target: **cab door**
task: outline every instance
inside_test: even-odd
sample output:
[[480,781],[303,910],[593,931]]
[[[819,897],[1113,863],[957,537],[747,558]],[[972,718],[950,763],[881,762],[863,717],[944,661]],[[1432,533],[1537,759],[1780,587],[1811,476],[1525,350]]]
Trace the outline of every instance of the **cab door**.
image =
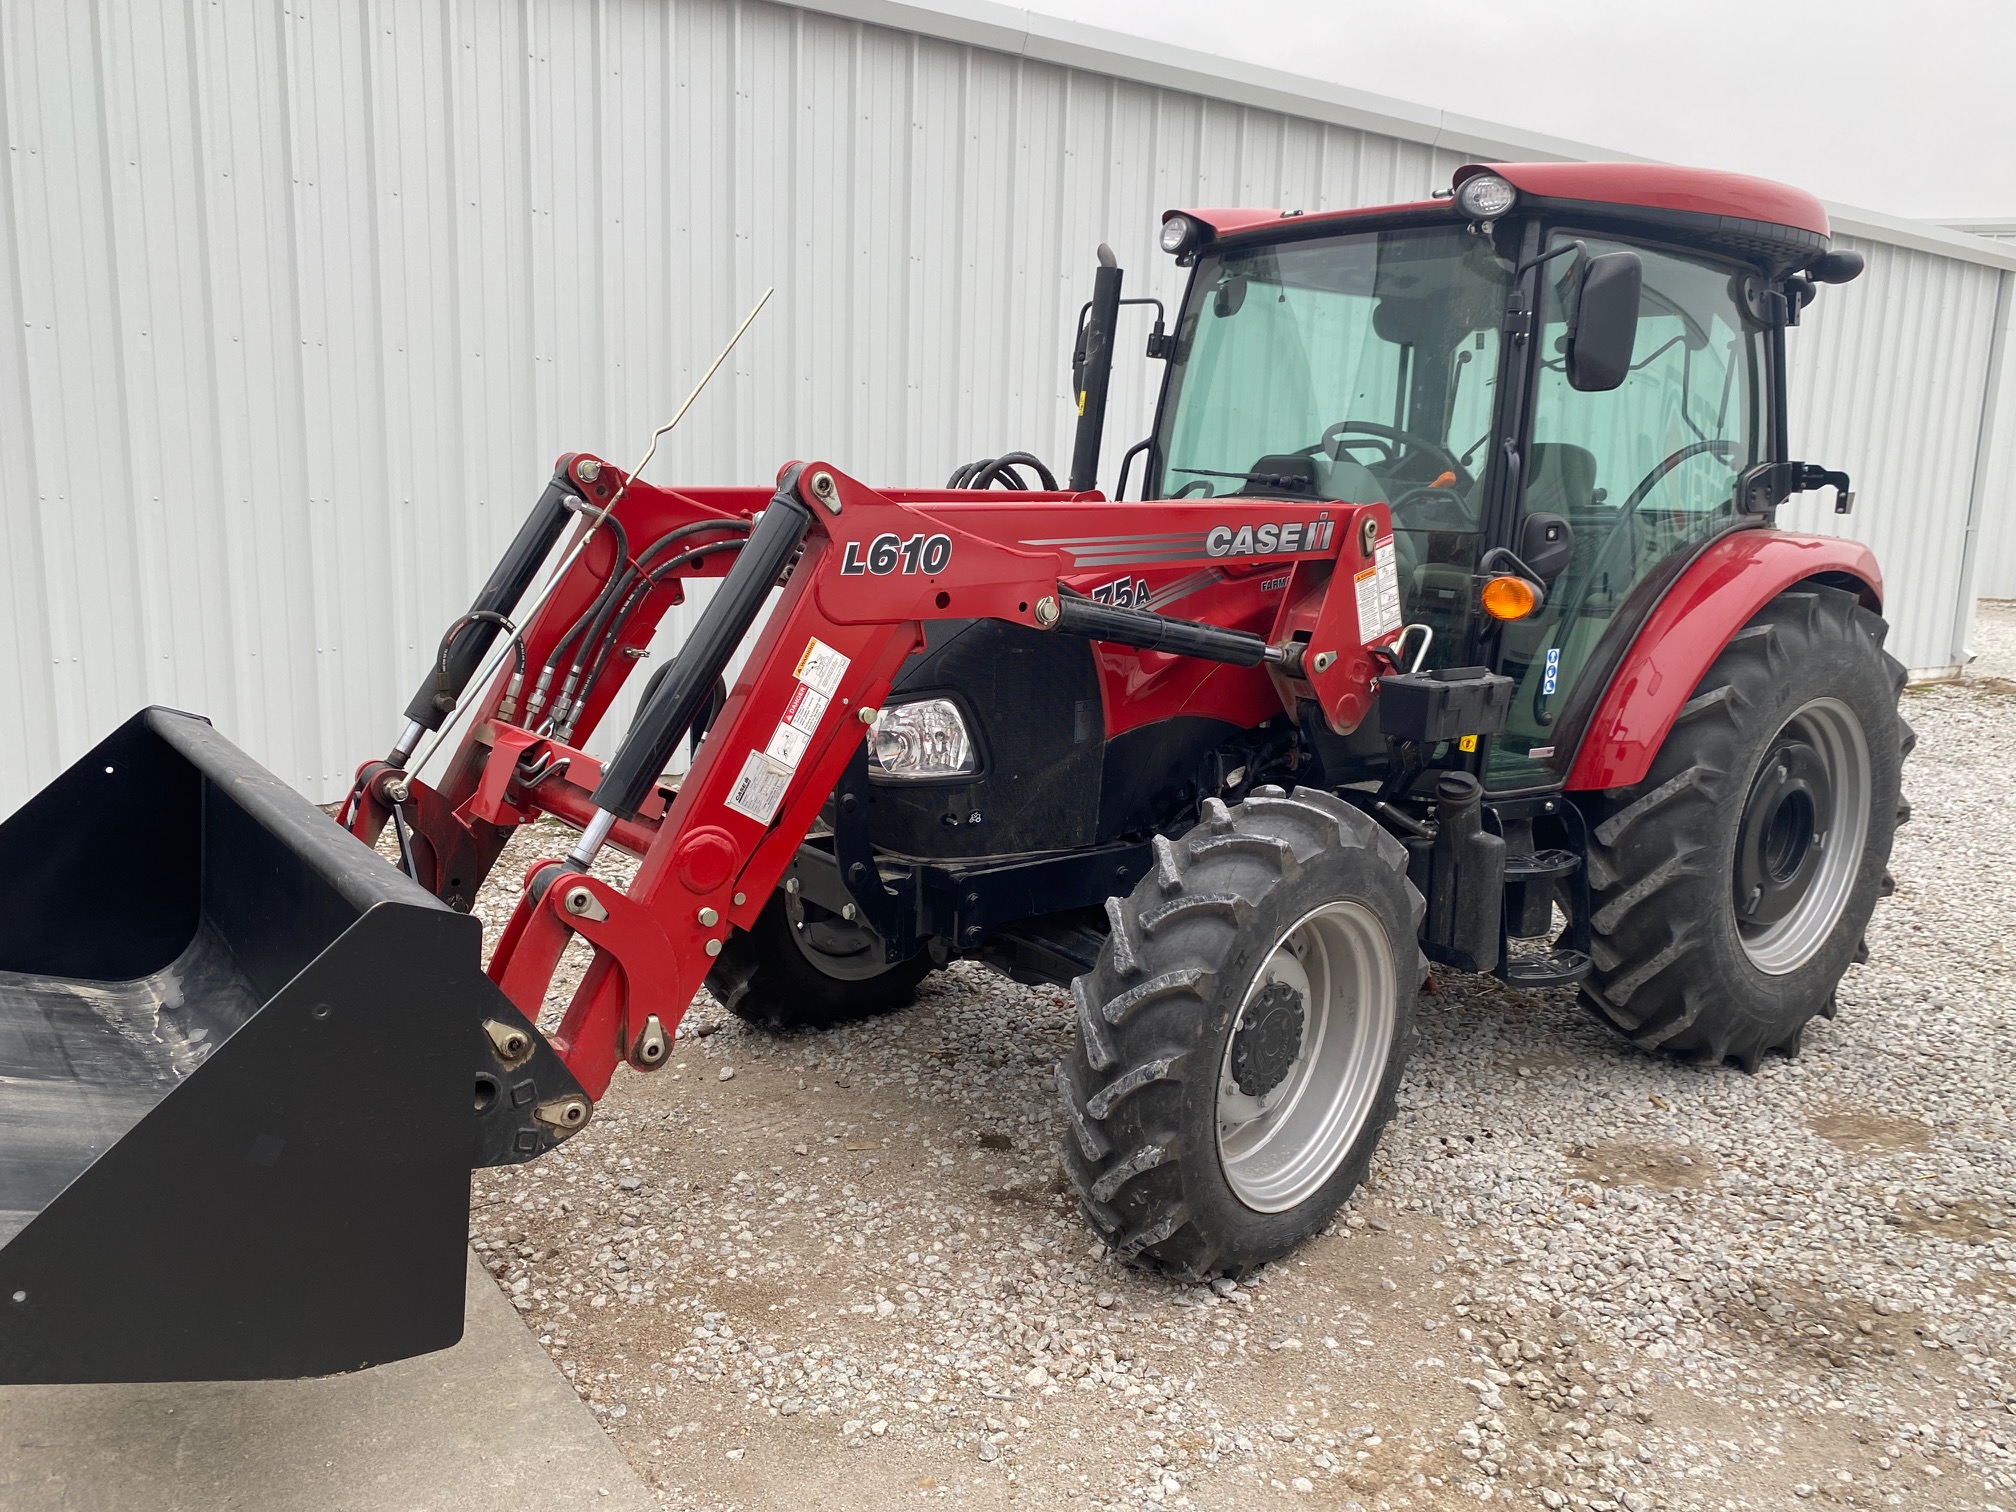
[[[1550,586],[1540,612],[1504,628],[1499,667],[1516,682],[1506,730],[1491,742],[1485,781],[1499,791],[1555,784],[1573,752],[1570,742],[1618,641],[1629,638],[1671,575],[1709,539],[1745,522],[1736,507],[1736,480],[1767,446],[1767,335],[1746,322],[1737,292],[1745,270],[1706,257],[1583,236],[1589,255],[1630,250],[1643,262],[1642,295],[1630,370],[1616,389],[1588,393],[1569,386],[1563,356],[1566,302],[1573,295],[1578,259],[1568,253],[1546,264],[1519,519],[1541,512],[1565,517],[1574,535],[1573,559]],[[1557,231],[1549,247],[1568,239]]]

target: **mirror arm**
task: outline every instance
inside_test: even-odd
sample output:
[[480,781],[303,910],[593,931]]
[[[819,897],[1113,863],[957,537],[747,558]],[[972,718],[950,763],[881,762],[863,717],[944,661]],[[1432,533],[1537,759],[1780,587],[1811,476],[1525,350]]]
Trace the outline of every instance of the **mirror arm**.
[[1546,584],[1542,576],[1508,547],[1498,546],[1487,551],[1479,561],[1479,573],[1486,575],[1493,575],[1508,570],[1544,591]]
[[1855,499],[1852,481],[1847,473],[1804,462],[1760,462],[1739,475],[1737,483],[1738,503],[1745,513],[1756,515],[1768,514],[1793,494],[1830,487],[1836,492],[1835,513],[1845,515],[1852,511]]
[[1586,259],[1586,245],[1581,239],[1574,239],[1517,265],[1513,275],[1515,280],[1523,278],[1525,274],[1561,256],[1571,253],[1577,254],[1578,261]]

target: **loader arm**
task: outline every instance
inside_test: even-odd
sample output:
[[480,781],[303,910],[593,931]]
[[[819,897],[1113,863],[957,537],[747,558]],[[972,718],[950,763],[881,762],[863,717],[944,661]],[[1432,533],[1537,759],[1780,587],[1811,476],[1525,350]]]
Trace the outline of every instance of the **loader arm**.
[[[1369,706],[1383,626],[1359,634],[1357,568],[1391,532],[1385,506],[1273,500],[1166,501],[1151,515],[1089,495],[878,492],[819,462],[787,466],[775,490],[658,490],[589,457],[566,465],[615,493],[616,535],[587,551],[521,633],[527,671],[507,661],[487,689],[438,795],[385,762],[360,772],[360,795],[399,791],[416,820],[414,850],[435,857],[487,853],[486,869],[511,827],[547,813],[585,832],[572,854],[532,865],[488,971],[526,1018],[538,1022],[562,951],[578,935],[595,954],[550,1042],[589,1096],[600,1098],[620,1061],[646,1071],[662,1064],[677,1024],[733,928],[749,928],[794,859],[929,620],[982,618],[1272,670],[1285,704],[1315,699],[1338,728],[1350,728]],[[1090,603],[1069,584],[1089,570],[1187,557],[1292,572],[1271,636]],[[704,521],[718,522],[702,541],[736,535],[722,520],[749,527],[736,543],[654,583],[639,583],[606,657],[591,657],[570,690],[566,673],[582,655],[562,642],[645,542]],[[630,670],[688,575],[724,579],[677,657],[659,676],[617,754],[605,764],[582,749]],[[662,775],[703,710],[694,691],[711,685],[752,628],[750,655],[677,785]],[[589,873],[604,842],[639,856],[641,865],[625,889]],[[383,797],[354,806],[352,830],[375,839],[388,807]],[[1230,552],[1258,511],[1270,526],[1267,551]],[[466,898],[470,880],[458,870],[429,884]]]

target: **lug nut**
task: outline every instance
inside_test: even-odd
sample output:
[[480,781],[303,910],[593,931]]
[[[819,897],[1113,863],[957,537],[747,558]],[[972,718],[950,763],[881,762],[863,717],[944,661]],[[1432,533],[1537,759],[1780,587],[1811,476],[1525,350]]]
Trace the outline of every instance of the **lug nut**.
[[702,907],[697,914],[698,922],[704,927],[712,927],[718,922],[719,916],[716,910],[711,907]]

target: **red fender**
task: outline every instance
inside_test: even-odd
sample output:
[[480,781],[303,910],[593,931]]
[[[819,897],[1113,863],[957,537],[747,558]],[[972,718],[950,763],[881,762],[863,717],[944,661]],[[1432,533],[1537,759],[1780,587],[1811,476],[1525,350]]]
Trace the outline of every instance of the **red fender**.
[[1829,575],[1850,580],[1870,608],[1880,608],[1882,581],[1875,557],[1867,546],[1851,540],[1750,529],[1727,534],[1710,545],[1682,572],[1655,607],[1617,669],[1584,734],[1564,787],[1570,791],[1626,788],[1642,781],[1681,709],[1728,641],[1773,597],[1804,581]]

